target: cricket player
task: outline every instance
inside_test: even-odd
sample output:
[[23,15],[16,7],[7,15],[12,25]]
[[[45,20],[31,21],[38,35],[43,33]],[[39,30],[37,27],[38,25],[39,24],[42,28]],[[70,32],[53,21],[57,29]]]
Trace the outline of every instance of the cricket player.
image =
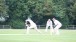
[[53,29],[52,22],[49,18],[46,24],[46,28],[45,31],[47,32],[48,27],[50,27],[50,33],[52,34],[53,33]]
[[26,18],[26,23],[25,23],[27,27],[27,34],[29,34],[29,30],[32,28],[33,28],[40,33],[42,33],[37,29],[37,25],[29,18],[27,20]]
[[54,33],[57,35],[61,34],[59,33],[59,29],[62,25],[59,21],[54,18],[52,19],[55,25],[54,29]]

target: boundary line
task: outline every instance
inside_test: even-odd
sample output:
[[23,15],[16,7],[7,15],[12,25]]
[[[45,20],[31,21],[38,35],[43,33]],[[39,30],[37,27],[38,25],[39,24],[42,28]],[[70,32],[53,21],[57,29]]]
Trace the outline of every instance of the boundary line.
[[0,34],[0,36],[4,35],[2,36],[11,35],[52,35],[50,34]]

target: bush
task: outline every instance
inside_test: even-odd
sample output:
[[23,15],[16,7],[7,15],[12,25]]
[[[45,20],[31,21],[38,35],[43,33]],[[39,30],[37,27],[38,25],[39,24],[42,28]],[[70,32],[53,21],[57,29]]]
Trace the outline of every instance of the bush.
[[23,21],[19,20],[11,20],[10,24],[13,28],[14,29],[21,29],[25,28],[25,25]]

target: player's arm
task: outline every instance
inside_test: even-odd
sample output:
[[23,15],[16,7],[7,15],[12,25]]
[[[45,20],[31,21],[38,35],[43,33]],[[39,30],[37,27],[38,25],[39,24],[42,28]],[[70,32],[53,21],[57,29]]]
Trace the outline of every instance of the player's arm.
[[26,26],[28,26],[27,21],[25,23]]

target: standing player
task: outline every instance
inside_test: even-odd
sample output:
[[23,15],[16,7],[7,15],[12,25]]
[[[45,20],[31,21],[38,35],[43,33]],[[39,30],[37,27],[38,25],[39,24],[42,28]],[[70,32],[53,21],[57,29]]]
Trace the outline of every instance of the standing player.
[[62,25],[59,21],[54,18],[52,19],[55,25],[54,32],[57,36],[58,35],[61,33],[59,33],[59,29]]
[[27,22],[25,23],[27,27],[27,34],[29,34],[29,30],[32,28],[33,28],[40,33],[42,33],[37,29],[37,25],[29,18],[25,21]]
[[50,27],[50,33],[52,34],[53,33],[53,29],[52,22],[49,18],[46,24],[46,28],[45,31],[47,32],[48,27]]

